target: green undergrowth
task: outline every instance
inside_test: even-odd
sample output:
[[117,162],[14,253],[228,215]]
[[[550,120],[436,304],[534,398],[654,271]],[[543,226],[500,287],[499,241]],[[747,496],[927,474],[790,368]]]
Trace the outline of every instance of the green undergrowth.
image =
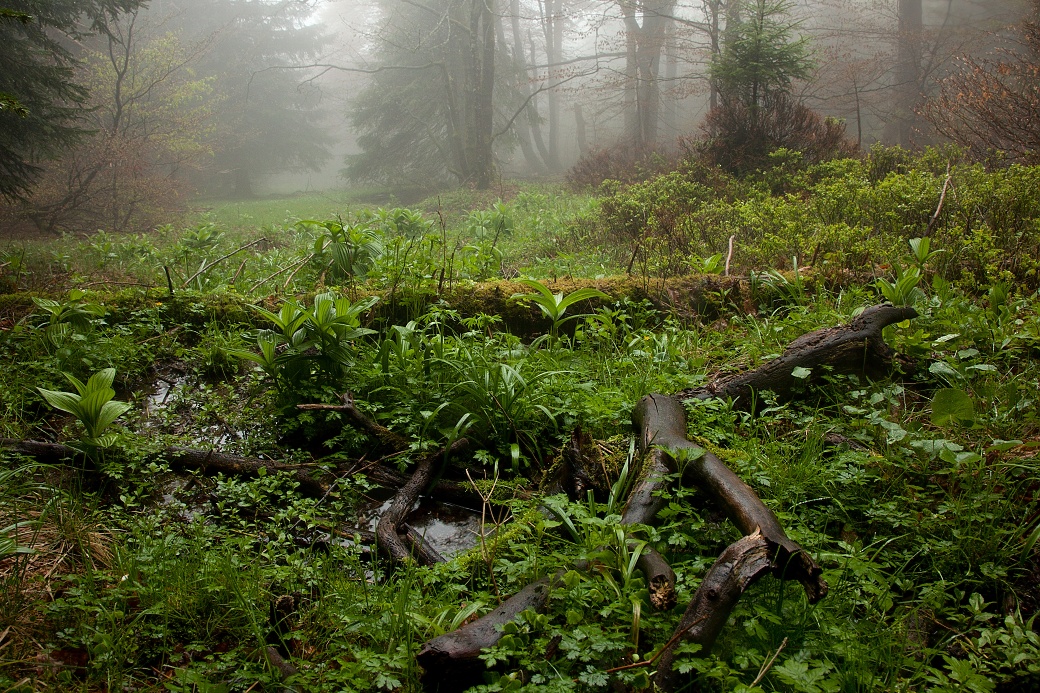
[[[689,599],[720,552],[740,536],[708,496],[674,481],[656,526],[618,532],[626,478],[639,472],[630,432],[630,413],[643,394],[695,388],[720,375],[761,365],[807,331],[843,324],[884,298],[914,306],[920,317],[885,329],[885,339],[900,355],[890,376],[876,381],[828,372],[797,372],[807,385],[792,402],[762,392],[758,416],[719,400],[688,401],[689,438],[717,454],[759,494],[789,532],[823,567],[830,593],[810,606],[798,584],[766,576],[743,595],[710,656],[681,645],[675,664],[692,688],[711,691],[1019,691],[1040,685],[1040,640],[1033,620],[1040,604],[1040,507],[1037,503],[1040,370],[1040,311],[1028,267],[1003,265],[1008,241],[1001,236],[978,266],[947,230],[894,222],[875,276],[839,255],[765,263],[764,236],[740,238],[740,253],[762,252],[762,264],[723,278],[720,258],[698,257],[697,277],[638,269],[621,278],[630,247],[616,245],[602,275],[536,263],[538,251],[508,250],[515,235],[566,248],[566,233],[594,234],[607,201],[531,189],[473,211],[460,199],[440,199],[462,226],[404,208],[352,211],[297,226],[206,270],[205,265],[272,230],[241,232],[214,223],[133,238],[94,237],[57,256],[59,245],[27,248],[3,271],[17,291],[0,296],[0,437],[64,442],[85,454],[48,464],[4,450],[0,472],[0,691],[55,690],[275,691],[420,690],[416,651],[426,640],[454,629],[536,579],[556,575],[545,614],[523,613],[482,657],[489,670],[472,681],[474,690],[650,690],[656,652],[669,640]],[[368,511],[387,497],[364,473],[387,449],[333,410],[299,410],[298,403],[335,403],[349,391],[360,410],[408,441],[406,449],[383,460],[401,471],[465,435],[470,450],[439,465],[438,477],[473,486],[485,502],[475,510],[486,530],[471,549],[434,568],[390,567],[361,541]],[[790,205],[844,165],[858,195],[886,180],[910,186],[914,159],[870,160],[791,172],[769,183],[774,208]],[[596,439],[607,484],[586,498],[543,497],[538,486],[578,426]],[[295,469],[245,476],[173,472],[160,453],[171,444],[287,462]],[[659,549],[678,574],[679,607],[655,613],[634,558],[645,545]],[[958,204],[1027,171],[990,174],[955,164],[948,219],[974,218]],[[351,468],[321,495],[302,485],[297,470],[324,476]],[[527,282],[504,276],[513,262],[528,263]],[[250,291],[265,272],[279,277]],[[544,206],[543,227],[530,220]]]

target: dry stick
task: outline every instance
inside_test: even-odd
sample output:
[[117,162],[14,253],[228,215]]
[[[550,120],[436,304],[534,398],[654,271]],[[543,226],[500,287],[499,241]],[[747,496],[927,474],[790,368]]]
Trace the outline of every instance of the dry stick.
[[728,243],[728,251],[725,264],[724,276],[728,277],[730,272],[730,268],[732,256],[733,256],[735,235],[730,235]]
[[342,405],[324,404],[301,404],[296,407],[302,410],[322,410],[343,412],[347,415],[351,423],[374,437],[387,447],[395,452],[408,449],[409,443],[404,438],[387,428],[377,423],[357,409],[352,393],[347,392],[340,395]]
[[750,684],[750,688],[754,688],[761,681],[771,668],[776,659],[788,643],[788,638],[785,637],[776,651],[767,662],[764,663],[754,681]]
[[952,162],[948,162],[946,176],[936,210],[929,222],[925,231],[924,236],[929,236],[940,215],[943,208],[949,186],[952,180],[951,166]]
[[[502,601],[501,594],[494,571],[493,562],[490,554],[487,549],[485,528],[486,518],[498,479],[497,474],[491,488],[486,494],[480,492],[467,468],[466,473],[467,478],[474,489],[480,496],[482,501],[481,508],[480,541],[481,552],[487,565],[492,585],[500,605]],[[496,521],[496,528],[502,524]],[[493,512],[491,520],[495,520]]]
[[267,238],[260,238],[233,251],[215,260],[211,263],[205,265],[187,279],[183,283],[181,288],[185,288],[192,280],[203,274],[216,265],[237,254],[262,242],[266,242]]
[[233,276],[230,283],[233,285],[235,284],[243,271],[248,261],[248,258],[244,258],[238,269]]
[[709,616],[705,615],[684,629],[679,629],[654,656],[646,660],[604,670],[606,674],[638,668],[647,667],[653,665],[664,652],[676,644],[675,643],[693,627],[706,620]]
[[[283,285],[283,291],[286,290],[296,275],[307,263],[303,262],[304,263],[298,263],[292,270]],[[310,256],[313,257],[313,254]],[[324,271],[323,274],[324,277]]]
[[137,282],[132,282],[108,280],[103,280],[101,281],[90,282],[79,285],[82,287],[89,287],[101,285],[105,286],[109,285],[128,286],[136,286],[146,288],[155,288],[155,284],[148,284]]
[[[249,475],[277,471],[293,472],[302,489],[319,497],[328,491],[327,485],[311,477],[307,472],[314,465],[291,465],[254,458],[246,458],[210,450],[202,450],[171,446],[154,454],[151,459],[164,461],[176,469],[200,471],[204,473],[217,472],[239,475]],[[0,438],[0,446],[42,461],[54,463],[82,457],[82,453],[70,447],[61,444],[17,439]]]
[[311,254],[295,265],[288,265],[280,269],[276,272],[261,280],[255,284],[250,288],[250,293],[255,291],[264,284],[292,268],[304,265],[314,257],[314,254]]

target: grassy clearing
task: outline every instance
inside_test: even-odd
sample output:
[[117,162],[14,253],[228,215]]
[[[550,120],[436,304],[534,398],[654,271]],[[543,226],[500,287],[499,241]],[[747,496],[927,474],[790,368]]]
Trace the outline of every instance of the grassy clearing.
[[[49,467],[4,451],[0,480],[0,690],[418,690],[414,653],[422,642],[494,607],[503,596],[582,557],[596,561],[598,571],[569,571],[544,614],[525,613],[484,659],[493,667],[482,690],[642,690],[653,668],[606,671],[650,656],[668,639],[690,594],[735,531],[700,492],[675,486],[659,523],[638,535],[665,553],[679,575],[679,609],[656,614],[614,531],[618,516],[606,499],[556,500],[560,518],[540,513],[537,483],[578,423],[601,441],[608,470],[621,468],[629,449],[629,413],[642,394],[694,387],[720,372],[761,364],[810,329],[842,323],[883,295],[914,304],[921,317],[887,330],[887,341],[905,358],[892,377],[876,382],[836,375],[795,402],[772,401],[754,418],[715,400],[688,404],[691,438],[717,453],[760,494],[788,530],[824,566],[831,594],[810,606],[796,585],[763,579],[742,599],[711,657],[685,651],[678,664],[702,689],[725,691],[1025,691],[1040,680],[1040,639],[1033,626],[1040,599],[1037,393],[1040,389],[1040,311],[1028,267],[1013,264],[993,205],[984,253],[946,242],[966,218],[957,210],[923,253],[905,241],[922,227],[894,220],[908,209],[909,189],[929,177],[911,166],[872,183],[851,175],[842,195],[884,185],[890,205],[867,251],[883,283],[845,264],[858,234],[834,234],[832,222],[803,231],[805,248],[830,242],[807,273],[804,259],[750,262],[785,236],[741,237],[742,284],[704,277],[714,316],[694,315],[687,305],[622,296],[569,306],[553,330],[534,306],[499,296],[504,314],[435,301],[438,287],[470,287],[477,298],[523,284],[479,283],[517,274],[553,280],[567,293],[583,284],[562,278],[617,273],[632,261],[636,285],[651,290],[674,271],[676,240],[648,221],[637,236],[612,236],[622,201],[660,221],[661,194],[636,187],[600,199],[539,186],[494,199],[457,194],[408,209],[282,201],[223,209],[184,227],[131,238],[107,236],[5,249],[0,348],[10,367],[0,371],[0,424],[4,438],[57,439],[84,448],[86,458]],[[407,472],[413,460],[465,432],[475,451],[443,470],[448,478],[474,477],[487,493],[486,523],[508,520],[493,539],[438,567],[391,569],[350,537],[376,492],[362,474],[344,476],[325,497],[309,497],[287,471],[250,478],[174,474],[155,452],[171,444],[319,465],[371,459],[377,444],[333,413],[298,411],[297,402],[331,402],[350,389],[364,411],[414,444],[391,462]],[[37,388],[76,392],[65,372],[83,381],[107,367],[117,371],[110,398],[131,408],[89,435],[76,417],[50,409]],[[792,213],[793,198],[781,188],[752,200],[718,196],[704,203],[771,228]],[[792,188],[816,182],[801,207],[835,209],[838,179],[809,171],[785,182]],[[698,232],[685,245],[703,271],[721,271]],[[958,192],[965,200],[987,181],[997,202],[1001,181],[972,172]],[[707,212],[694,204],[668,228],[693,230]],[[522,339],[505,326],[523,311],[535,336]],[[364,296],[377,293],[406,311],[368,310]],[[1013,228],[1026,229],[1039,217],[1021,200]],[[269,648],[297,670],[288,679]]]

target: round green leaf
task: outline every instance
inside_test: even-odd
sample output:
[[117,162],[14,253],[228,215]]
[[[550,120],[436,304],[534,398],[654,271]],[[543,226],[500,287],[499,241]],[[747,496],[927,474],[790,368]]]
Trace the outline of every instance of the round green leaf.
[[959,388],[945,388],[937,391],[932,399],[932,422],[937,425],[942,426],[954,423],[972,423],[975,419],[973,402],[968,394]]

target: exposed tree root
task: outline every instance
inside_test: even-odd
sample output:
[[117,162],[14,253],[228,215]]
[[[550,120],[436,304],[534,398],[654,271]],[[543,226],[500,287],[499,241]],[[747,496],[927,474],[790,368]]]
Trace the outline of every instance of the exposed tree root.
[[685,461],[683,476],[693,482],[721,504],[731,521],[747,536],[759,531],[777,550],[777,554],[770,559],[774,561],[774,571],[778,577],[792,577],[802,582],[810,602],[816,602],[826,594],[827,586],[820,576],[822,570],[799,545],[787,537],[775,516],[762,502],[752,489],[715,456],[702,450],[686,438],[686,416],[682,405],[672,397],[654,394],[643,398],[636,407],[633,417],[643,448],[655,447],[673,457],[682,457],[684,449],[698,458]]
[[427,455],[420,461],[408,482],[399,490],[392,500],[389,508],[381,516],[375,529],[380,548],[388,554],[393,561],[406,564],[414,562],[412,555],[399,535],[402,524],[421,493],[429,484],[432,478],[436,463],[446,457],[460,452],[470,446],[467,438],[461,438],[444,450]]
[[[882,333],[885,326],[917,317],[917,312],[912,308],[884,304],[867,308],[847,325],[821,329],[806,334],[791,342],[781,356],[753,370],[723,377],[703,388],[682,391],[676,394],[677,399],[731,398],[737,408],[754,411],[759,401],[757,393],[770,390],[782,399],[790,399],[796,390],[826,373],[858,373],[873,377],[884,375],[890,371],[894,352],[883,340]],[[803,379],[792,374],[798,368],[807,369],[811,373]]]

